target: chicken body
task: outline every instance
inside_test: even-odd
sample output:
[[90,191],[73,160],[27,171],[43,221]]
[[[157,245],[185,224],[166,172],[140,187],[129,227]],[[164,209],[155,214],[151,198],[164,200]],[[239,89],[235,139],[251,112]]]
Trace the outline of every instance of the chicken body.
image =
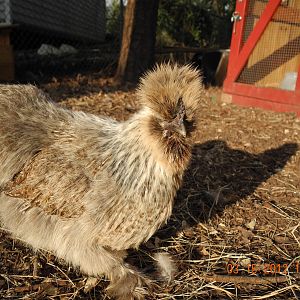
[[[118,122],[112,119],[79,112],[73,112],[59,107],[47,99],[45,95],[34,87],[18,85],[0,86],[0,220],[11,233],[33,247],[52,251],[59,257],[78,267],[85,273],[95,276],[104,274],[112,281],[108,289],[119,299],[142,298],[143,276],[122,262],[128,248],[136,248],[143,242],[149,239],[158,228],[166,222],[172,211],[173,201],[180,184],[191,154],[192,136],[187,128],[193,131],[191,124],[195,122],[196,111],[201,95],[201,85],[197,72],[187,67],[163,65],[147,75],[142,82],[138,94],[143,105],[142,109],[125,122]],[[188,114],[195,120],[187,120]],[[160,75],[166,82],[161,82]],[[184,133],[180,130],[185,126]]]

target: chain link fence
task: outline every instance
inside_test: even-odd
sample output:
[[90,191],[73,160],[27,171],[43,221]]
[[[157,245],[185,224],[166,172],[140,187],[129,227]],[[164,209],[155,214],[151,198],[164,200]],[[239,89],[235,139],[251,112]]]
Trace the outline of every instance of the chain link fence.
[[[61,0],[57,1],[45,0],[0,0],[0,80],[5,81],[13,79],[19,82],[40,82],[56,76],[90,72],[98,72],[109,76],[114,73],[117,64],[122,32],[123,14],[127,0]],[[207,73],[214,73],[224,49],[229,47],[231,31],[230,16],[234,0],[225,0],[217,1],[214,7],[203,6],[207,1],[178,1],[161,0],[158,14],[157,29],[157,45],[156,58],[158,62],[168,60],[183,63],[193,62]],[[211,54],[211,50],[216,52]]]
[[105,0],[64,0],[56,1],[46,0],[42,1],[36,0],[0,0],[0,73],[0,79],[7,80],[14,78],[18,81],[40,81],[49,77],[88,71],[109,69],[116,65],[119,51],[119,36],[114,36],[107,34],[107,10]]
[[[250,56],[246,65],[238,78],[238,82],[242,83],[251,84],[260,87],[268,87],[295,90],[296,79],[299,67],[299,51],[300,35],[299,12],[300,4],[299,0],[291,0],[289,1],[283,1],[268,24],[259,40],[256,44]],[[243,43],[245,43],[269,2],[265,0],[251,0],[248,4],[243,35]]]

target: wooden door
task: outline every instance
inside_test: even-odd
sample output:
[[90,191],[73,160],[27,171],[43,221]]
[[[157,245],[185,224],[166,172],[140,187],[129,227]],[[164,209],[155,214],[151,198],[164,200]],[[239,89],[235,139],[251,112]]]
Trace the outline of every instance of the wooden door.
[[231,96],[232,102],[248,105],[255,106],[282,111],[296,111],[300,116],[300,76],[298,76],[300,64],[300,1],[296,0],[237,0],[235,15],[240,15],[240,20],[236,22],[232,35],[231,50],[227,75],[224,85],[224,92]]

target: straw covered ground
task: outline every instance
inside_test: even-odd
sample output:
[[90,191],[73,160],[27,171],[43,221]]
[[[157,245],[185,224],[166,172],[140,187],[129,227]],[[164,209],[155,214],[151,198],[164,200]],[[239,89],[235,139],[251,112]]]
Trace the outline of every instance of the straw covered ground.
[[[300,299],[300,120],[292,114],[284,114],[264,111],[257,109],[243,108],[219,102],[220,89],[207,89],[207,96],[202,102],[201,121],[198,137],[190,167],[186,173],[184,183],[177,196],[172,216],[167,224],[149,241],[138,251],[131,251],[128,260],[158,282],[148,299]],[[58,260],[50,253],[40,251],[34,252],[19,241],[11,239],[8,233],[0,230],[0,299],[109,299],[105,295],[104,290],[108,283],[102,278],[94,289],[95,280],[89,279],[63,262]],[[42,86],[60,105],[72,109],[108,115],[123,121],[139,108],[132,88],[126,87],[119,89],[111,85],[108,80],[93,75],[61,80],[55,80]],[[168,284],[160,281],[153,266],[152,255],[161,251],[169,253],[177,265],[177,270],[174,280]]]

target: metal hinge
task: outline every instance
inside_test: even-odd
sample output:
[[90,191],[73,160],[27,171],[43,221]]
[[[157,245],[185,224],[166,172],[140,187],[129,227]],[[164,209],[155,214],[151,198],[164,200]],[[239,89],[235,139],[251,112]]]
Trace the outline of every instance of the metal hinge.
[[241,21],[242,19],[242,18],[239,13],[240,12],[235,11],[235,13],[234,11],[231,18],[231,22],[233,22],[233,32],[235,35],[236,31],[236,22]]

